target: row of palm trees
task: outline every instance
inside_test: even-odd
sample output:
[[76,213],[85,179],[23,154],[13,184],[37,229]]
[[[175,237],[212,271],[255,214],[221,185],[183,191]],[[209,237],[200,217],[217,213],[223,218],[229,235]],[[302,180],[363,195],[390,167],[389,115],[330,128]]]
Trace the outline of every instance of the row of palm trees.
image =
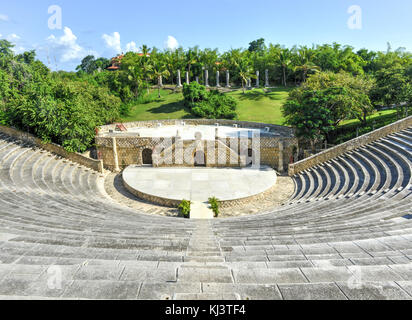
[[[213,82],[217,71],[229,70],[232,83],[240,85],[244,88],[250,79],[256,78],[256,71],[269,70],[269,79],[271,83],[286,86],[305,82],[308,76],[321,70],[327,70],[335,72],[342,70],[349,72],[355,75],[362,74],[367,66],[377,54],[367,51],[354,52],[352,47],[335,44],[308,47],[304,46],[288,48],[278,45],[270,45],[259,51],[252,51],[245,49],[232,49],[221,54],[215,49],[201,49],[197,46],[186,50],[179,48],[173,51],[169,50],[161,51],[155,48],[151,49],[146,46],[141,47],[141,54],[129,53],[125,55],[135,55],[140,57],[140,69],[144,75],[143,79],[148,82],[156,82],[160,85],[162,79],[174,86],[176,79],[177,71],[188,72],[191,79],[199,78],[200,82],[204,81],[204,70],[209,70],[210,78]],[[127,66],[133,71],[133,66]]]

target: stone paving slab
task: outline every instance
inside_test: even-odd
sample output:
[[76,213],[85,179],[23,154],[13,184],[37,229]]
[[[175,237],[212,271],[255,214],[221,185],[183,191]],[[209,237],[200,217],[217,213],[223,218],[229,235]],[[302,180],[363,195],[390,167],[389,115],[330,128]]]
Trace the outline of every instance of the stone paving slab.
[[396,283],[412,297],[412,281],[397,281]]
[[181,283],[143,283],[137,298],[140,300],[172,300],[175,293],[191,293],[196,294],[201,293],[201,282],[193,282],[185,283],[179,282]]
[[285,300],[347,300],[347,298],[342,292],[336,284],[332,283],[325,283],[317,284],[309,283],[307,284],[299,284],[279,285],[279,289],[282,295]]
[[332,267],[330,268],[301,268],[301,270],[305,276],[309,279],[309,281],[314,283],[329,282],[343,281],[347,281],[353,277],[352,271],[351,273],[348,268],[344,267]]
[[152,269],[147,268],[135,267],[126,266],[121,276],[120,280],[127,281],[136,281],[145,282],[143,281],[152,282],[175,282],[177,279],[176,269],[168,267],[164,268]]
[[182,267],[178,269],[178,282],[213,282],[228,283],[232,283],[233,281],[231,273],[229,269],[224,267],[216,267],[210,266],[212,267]]
[[129,281],[126,282],[122,281],[74,281],[65,291],[63,295],[64,298],[71,298],[96,299],[104,299],[127,300],[136,299],[141,286],[141,282]]
[[206,293],[196,294],[186,294],[188,293],[180,294],[178,293],[173,296],[173,300],[201,300],[205,301],[210,300],[226,301],[240,300],[240,296],[238,294],[234,293],[216,293],[210,294]]
[[277,286],[277,285],[238,284],[212,283],[203,283],[202,288],[204,293],[235,293],[239,295],[241,300],[282,300],[282,297]]
[[351,286],[346,283],[338,283],[339,287],[350,300],[411,300],[412,298],[409,294],[394,282],[391,282],[360,282]]
[[293,283],[303,283],[307,282],[307,280],[299,269],[289,268],[291,269],[257,269],[247,270],[243,269],[233,270],[233,274],[235,283],[250,284],[250,283],[257,284],[270,284]]

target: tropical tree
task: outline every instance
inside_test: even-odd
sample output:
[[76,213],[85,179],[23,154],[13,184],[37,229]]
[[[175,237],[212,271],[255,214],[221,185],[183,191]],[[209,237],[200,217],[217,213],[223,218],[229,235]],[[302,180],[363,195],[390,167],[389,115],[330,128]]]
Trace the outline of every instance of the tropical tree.
[[162,97],[161,96],[160,93],[161,83],[161,79],[164,77],[168,77],[170,76],[170,72],[168,71],[166,66],[163,62],[159,60],[155,60],[153,63],[152,68],[153,76],[157,79],[158,83],[158,98]]
[[287,71],[292,62],[291,55],[291,51],[288,49],[281,49],[278,53],[276,59],[277,57],[277,62],[278,62],[282,70],[282,83],[286,88],[287,84]]
[[301,72],[301,76],[302,82],[305,82],[307,78],[308,74],[315,73],[320,71],[320,67],[316,65],[313,61],[313,59],[315,55],[315,51],[313,48],[309,48],[305,46],[301,46],[297,51],[295,71],[300,72]]
[[241,57],[235,61],[235,65],[239,76],[241,79],[242,91],[244,95],[245,91],[245,88],[249,80],[249,79],[256,78],[256,77],[253,73],[251,65],[251,61],[245,57]]

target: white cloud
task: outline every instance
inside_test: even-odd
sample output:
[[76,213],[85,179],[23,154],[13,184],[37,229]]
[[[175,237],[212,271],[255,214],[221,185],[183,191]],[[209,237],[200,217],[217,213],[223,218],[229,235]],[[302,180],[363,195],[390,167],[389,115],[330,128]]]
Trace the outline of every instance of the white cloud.
[[5,21],[5,22],[9,21],[9,17],[8,16],[4,14],[0,14],[0,21]]
[[179,44],[177,40],[172,36],[168,36],[168,38],[165,43],[165,47],[170,50],[176,50],[179,46]]
[[139,49],[134,41],[131,42],[126,45],[126,52],[139,52]]
[[[15,45],[14,46],[12,49],[16,55],[24,52],[25,51],[26,51],[25,47],[22,44],[21,37],[16,34],[12,33],[14,34],[10,34],[4,38]],[[1,38],[3,36],[1,35],[0,35]]]
[[85,57],[85,56],[89,54],[93,54],[98,55],[95,53],[87,50],[80,46],[77,42],[77,38],[70,28],[64,26],[64,34],[59,37],[52,35],[47,38],[48,43],[49,43],[51,51],[61,57],[61,61],[64,62],[81,59]]
[[15,34],[12,34],[8,35],[6,39],[11,42],[13,41],[17,41],[21,39],[20,36],[19,36]]
[[117,54],[120,54],[122,51],[121,47],[120,34],[117,32],[113,32],[113,35],[103,34],[102,39],[104,40],[107,47],[112,50]]

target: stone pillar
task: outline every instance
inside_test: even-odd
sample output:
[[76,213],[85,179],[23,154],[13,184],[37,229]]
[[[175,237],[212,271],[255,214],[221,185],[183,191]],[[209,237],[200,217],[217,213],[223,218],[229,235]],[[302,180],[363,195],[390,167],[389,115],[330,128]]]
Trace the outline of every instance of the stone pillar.
[[119,172],[120,171],[118,157],[117,146],[117,142],[115,137],[112,138],[113,150],[114,166],[114,170],[115,172]]
[[229,88],[230,88],[230,75],[229,70],[226,70],[226,87]]
[[268,88],[269,86],[269,72],[267,68],[265,71],[265,87]]
[[197,75],[196,78],[195,78],[197,83],[199,83],[199,77]]
[[186,84],[190,84],[189,73],[190,72],[186,71],[185,76]]
[[260,72],[258,71],[256,71],[256,88],[259,88],[260,86],[260,78],[259,80],[260,76]]
[[216,73],[216,87],[220,87],[220,73],[218,70]]
[[180,70],[177,70],[177,87],[182,87],[181,80],[181,74]]
[[205,71],[205,86],[208,87],[209,87],[209,76],[207,68]]
[[284,159],[283,161],[284,155],[284,143],[285,142],[281,141],[279,143],[279,161],[278,170],[280,173],[284,172]]
[[251,88],[251,80],[249,77],[247,80],[247,88]]

